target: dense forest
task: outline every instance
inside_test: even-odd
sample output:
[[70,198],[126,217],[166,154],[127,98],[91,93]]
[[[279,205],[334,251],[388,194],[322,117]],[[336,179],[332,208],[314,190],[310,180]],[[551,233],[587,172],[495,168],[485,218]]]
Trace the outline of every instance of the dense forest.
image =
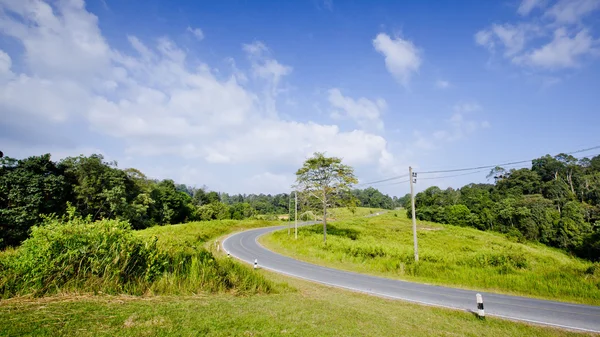
[[[232,195],[179,184],[167,179],[161,181],[150,179],[137,169],[119,169],[116,162],[106,162],[101,155],[70,157],[54,163],[49,154],[19,160],[7,157],[0,158],[0,248],[17,245],[28,237],[30,228],[41,223],[44,217],[54,216],[61,217],[65,215],[68,204],[72,205],[80,216],[95,219],[119,219],[128,221],[135,230],[155,225],[173,224],[199,220],[234,219],[252,218],[259,214],[288,214],[290,207],[290,196],[284,193],[274,195],[256,194],[244,195]],[[371,187],[365,190],[355,190],[353,194],[357,197],[359,205],[392,209],[399,203]]]
[[[561,154],[554,157],[547,155],[532,161],[531,169],[527,168],[507,170],[498,166],[490,172],[489,178],[494,178],[496,184],[469,184],[457,190],[450,188],[443,190],[437,187],[430,187],[415,196],[417,219],[463,226],[469,226],[484,230],[491,230],[505,233],[518,240],[528,240],[567,250],[590,260],[600,260],[600,156],[578,159],[570,155]],[[410,218],[410,198],[403,198]]]

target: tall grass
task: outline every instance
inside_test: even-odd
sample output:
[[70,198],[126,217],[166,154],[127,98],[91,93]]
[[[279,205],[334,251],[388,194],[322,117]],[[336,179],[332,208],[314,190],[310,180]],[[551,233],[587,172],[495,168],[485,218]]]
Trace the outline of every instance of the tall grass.
[[311,262],[349,270],[402,279],[445,285],[593,304],[600,304],[600,265],[572,257],[561,251],[538,244],[518,243],[498,233],[484,232],[474,229],[423,222],[419,223],[418,235],[420,262],[414,263],[411,222],[393,211],[381,216],[366,219],[359,218],[333,223],[328,226],[328,244],[322,244],[322,228],[318,225],[300,228],[297,241],[290,237],[284,232],[277,232],[263,239],[263,243],[277,251]]
[[209,241],[233,231],[277,225],[281,225],[281,222],[276,221],[256,220],[215,220],[211,221],[201,221],[175,225],[151,227],[143,230],[134,232],[135,235],[145,240],[150,240],[155,237],[159,238],[157,244],[159,248],[170,252],[185,251],[196,249],[206,246]]
[[[216,259],[214,255],[202,247],[196,235],[196,243],[190,238],[179,240],[172,236],[166,243],[161,243],[157,235],[151,237],[135,234],[127,223],[116,220],[103,220],[95,222],[73,216],[65,221],[52,219],[42,226],[32,228],[31,236],[17,249],[0,254],[0,294],[3,298],[29,294],[37,296],[61,292],[100,292],[112,294],[195,294],[201,292],[267,293],[276,291],[275,285],[250,269],[233,261]],[[208,233],[219,232],[215,227],[210,227]]]

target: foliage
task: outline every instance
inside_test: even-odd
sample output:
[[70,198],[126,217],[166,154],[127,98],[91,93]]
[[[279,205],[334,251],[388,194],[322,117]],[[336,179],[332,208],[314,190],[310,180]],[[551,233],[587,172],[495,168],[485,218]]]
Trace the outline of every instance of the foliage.
[[330,224],[328,232],[329,237],[327,245],[322,244],[319,226],[299,227],[298,240],[290,240],[286,231],[279,231],[263,238],[261,243],[278,252],[309,262],[346,270],[414,281],[530,296],[598,305],[600,301],[600,268],[598,264],[572,257],[557,249],[519,239],[517,229],[515,236],[509,238],[499,233],[480,231],[472,228],[438,224],[422,221],[418,223],[419,262],[415,263],[413,253],[412,224],[409,219],[394,216],[394,211],[374,217],[349,219]]
[[342,164],[342,159],[335,157],[327,157],[322,153],[316,152],[314,156],[306,160],[303,165],[296,173],[296,190],[300,191],[304,194],[319,201],[322,206],[323,214],[323,239],[326,243],[327,211],[327,207],[334,207],[338,205],[354,205],[356,198],[350,193],[352,184],[356,184],[358,181],[354,175],[353,167]]
[[[244,219],[255,218],[259,215],[274,215],[289,214],[288,218],[294,217],[290,194],[267,195],[263,194],[233,195],[208,190],[205,186],[197,188],[179,184],[167,179],[160,181],[149,179],[140,171],[134,168],[119,169],[116,162],[106,162],[101,155],[69,157],[57,162],[51,161],[49,154],[18,160],[8,157],[0,158],[0,249],[10,246],[16,247],[29,236],[30,228],[41,223],[44,216],[65,216],[68,202],[74,206],[77,214],[85,218],[89,216],[92,220],[111,219],[128,221],[134,229],[142,229],[157,225],[173,224],[201,220]],[[371,188],[363,192],[357,189],[353,193],[360,196],[361,202],[388,207],[390,198]],[[305,212],[315,208],[302,205]]]
[[393,198],[387,195],[385,195],[378,190],[372,187],[369,187],[362,190],[360,189],[355,189],[351,192],[356,198],[359,201],[358,206],[364,207],[368,207],[388,209],[393,209],[402,206],[402,202],[398,201],[398,198]]
[[0,159],[0,248],[7,245],[16,245],[27,237],[29,228],[41,222],[40,214],[64,213],[66,209],[66,203],[70,188],[64,176],[64,169],[51,161],[49,155],[32,157],[19,161],[6,157]]
[[[578,160],[570,155],[563,154],[553,157],[545,156],[532,161],[532,168],[515,169],[509,170],[499,167],[494,168],[488,177],[495,177],[495,184],[469,184],[457,190],[450,188],[443,190],[437,187],[431,187],[416,195],[416,215],[418,219],[462,226],[469,226],[484,230],[492,230],[510,234],[510,237],[539,242],[569,251],[591,260],[600,260],[600,254],[596,253],[598,248],[599,227],[592,225],[600,221],[600,166],[600,156]],[[407,215],[412,216],[409,208]]]
[[81,290],[89,292],[140,294],[148,293],[163,294],[186,294],[233,290],[240,292],[270,292],[275,289],[271,283],[250,269],[228,260],[219,260],[193,240],[191,245],[157,245],[158,236],[145,240],[135,234],[126,222],[115,220],[102,220],[93,222],[73,215],[71,209],[71,217],[63,221],[51,218],[44,226],[32,227],[32,235],[16,251],[0,254],[0,296],[5,297],[30,294],[38,296],[50,293]]

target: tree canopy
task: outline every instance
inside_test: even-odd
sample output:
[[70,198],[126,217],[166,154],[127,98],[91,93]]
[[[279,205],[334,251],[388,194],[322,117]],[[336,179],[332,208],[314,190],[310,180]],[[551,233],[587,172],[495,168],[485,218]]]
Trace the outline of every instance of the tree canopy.
[[[100,155],[70,157],[56,162],[51,160],[50,153],[18,160],[8,157],[0,158],[0,248],[17,245],[28,237],[32,226],[41,225],[43,217],[50,216],[62,217],[66,215],[68,203],[72,205],[78,215],[96,220],[101,219],[113,219],[126,220],[135,230],[157,225],[165,225],[200,220],[237,219],[254,218],[261,214],[277,220],[276,215],[288,214],[290,210],[290,194],[240,194],[234,195],[210,190],[205,186],[197,188],[177,183],[172,180],[152,180],[135,168],[120,169],[116,162],[108,162]],[[363,205],[374,207],[389,207],[391,198],[372,189],[364,193],[360,190],[353,191]]]
[[324,242],[326,242],[327,234],[327,208],[340,205],[350,205],[354,204],[356,199],[351,192],[352,185],[357,183],[358,181],[354,174],[353,168],[347,165],[342,164],[342,159],[335,157],[327,157],[322,153],[316,152],[312,157],[307,159],[302,166],[296,173],[296,184],[294,188],[311,197],[316,199],[320,202],[323,213],[323,226]]

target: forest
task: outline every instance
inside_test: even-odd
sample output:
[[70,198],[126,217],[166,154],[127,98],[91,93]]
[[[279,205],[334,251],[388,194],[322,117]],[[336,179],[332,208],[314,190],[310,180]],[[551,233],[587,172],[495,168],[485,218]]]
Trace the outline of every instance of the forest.
[[[258,214],[288,214],[292,202],[289,194],[244,194],[232,195],[209,190],[205,187],[190,187],[168,179],[162,180],[151,179],[135,168],[120,169],[116,162],[108,162],[100,155],[69,157],[56,162],[51,160],[50,153],[18,160],[8,157],[0,158],[0,249],[9,246],[17,246],[28,237],[32,226],[39,225],[48,217],[64,217],[70,204],[80,216],[91,220],[110,219],[126,220],[135,229],[143,229],[151,226],[182,223],[190,221],[255,218]],[[374,188],[353,190],[353,194],[357,199],[357,205],[391,209],[400,205],[399,201],[383,194]]]
[[[547,155],[532,161],[531,168],[507,169],[500,167],[493,168],[488,177],[494,179],[495,184],[469,184],[459,189],[450,188],[443,190],[435,186],[418,193],[415,198],[417,219],[506,233],[510,237],[521,241],[526,240],[536,242],[566,250],[578,256],[595,261],[600,260],[600,156],[579,159],[567,154],[560,154],[554,157]],[[410,196],[403,198],[408,217],[411,217]]]

